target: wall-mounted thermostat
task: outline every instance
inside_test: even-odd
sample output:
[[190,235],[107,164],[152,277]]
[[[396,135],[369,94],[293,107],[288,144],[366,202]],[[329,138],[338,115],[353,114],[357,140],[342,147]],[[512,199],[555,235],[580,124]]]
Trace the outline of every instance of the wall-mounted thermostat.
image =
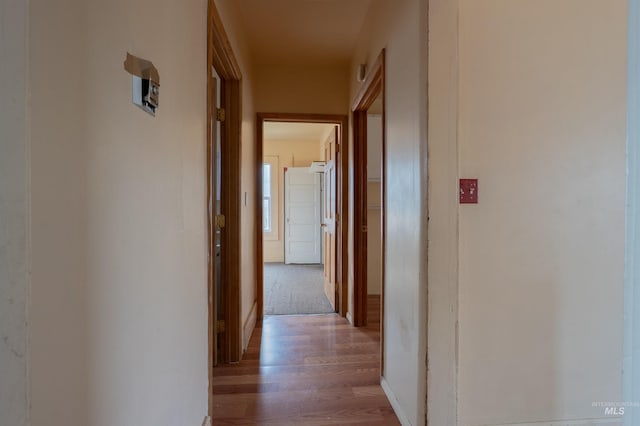
[[159,74],[152,62],[137,57],[128,53],[124,65],[125,70],[132,74],[132,103],[154,116],[159,105]]

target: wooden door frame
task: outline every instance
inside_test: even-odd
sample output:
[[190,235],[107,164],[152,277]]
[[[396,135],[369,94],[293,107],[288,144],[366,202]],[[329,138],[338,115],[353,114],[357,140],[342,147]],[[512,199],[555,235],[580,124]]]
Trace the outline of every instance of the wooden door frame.
[[263,219],[262,206],[262,193],[263,135],[263,126],[265,122],[301,122],[335,124],[341,126],[341,139],[337,154],[336,177],[336,188],[339,219],[336,228],[336,285],[338,290],[337,311],[342,316],[346,316],[348,307],[347,270],[348,261],[347,254],[347,247],[348,189],[348,154],[347,150],[348,130],[348,116],[342,115],[292,113],[258,113],[256,123],[256,162],[255,166],[256,180],[256,201],[255,219],[259,232],[257,233],[256,242],[257,300],[257,318],[261,319],[263,315],[263,289],[264,285],[263,268],[263,236],[261,223]]
[[[208,294],[209,386],[209,415],[212,415],[213,403],[214,336],[218,327],[214,316],[217,299],[220,298],[224,309],[225,330],[220,356],[223,363],[239,361],[241,356],[240,297],[240,243],[241,175],[240,171],[241,159],[241,133],[242,113],[241,98],[242,74],[221,20],[213,0],[208,0],[207,33],[207,133],[206,140],[207,170],[206,174],[208,251],[208,271],[207,290]],[[216,100],[211,97],[211,89],[213,68],[220,78],[220,94],[222,107],[226,112],[225,120],[219,124],[222,141],[221,188],[221,212],[225,217],[225,225],[221,233],[221,243],[224,248],[221,254],[221,294],[217,296],[213,273],[213,263],[215,259],[214,219],[209,213],[208,203],[212,193],[211,182],[213,166],[212,127],[210,119],[216,109]]]
[[386,214],[386,141],[385,98],[385,50],[383,49],[377,58],[360,90],[356,96],[352,105],[353,133],[354,219],[353,235],[354,241],[354,313],[353,320],[355,326],[365,326],[367,322],[367,185],[367,111],[379,95],[382,99],[382,164],[381,177],[382,185],[381,192],[382,196],[381,211],[381,249],[382,253],[381,262],[381,324],[380,328],[381,342],[384,342],[383,324],[384,318],[385,268]]

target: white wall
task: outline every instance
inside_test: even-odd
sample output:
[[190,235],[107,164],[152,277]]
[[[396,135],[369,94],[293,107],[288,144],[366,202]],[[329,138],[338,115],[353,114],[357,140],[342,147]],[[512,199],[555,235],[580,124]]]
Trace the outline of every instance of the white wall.
[[[385,268],[385,304],[384,380],[383,385],[401,421],[415,425],[423,424],[425,416],[426,386],[426,281],[424,260],[426,253],[426,185],[422,185],[426,180],[426,120],[427,114],[426,83],[426,3],[418,0],[373,0],[351,65],[351,100],[355,96],[361,85],[355,80],[357,64],[365,63],[371,66],[382,49],[386,47],[386,93],[387,193],[387,229]],[[353,271],[350,267],[350,294],[353,287]],[[349,300],[349,311],[353,310],[353,301]],[[352,212],[349,219],[353,223]]]
[[31,213],[32,281],[29,318],[31,326],[30,341],[31,365],[31,421],[33,425],[49,424],[54,425],[89,424],[87,391],[88,387],[88,301],[87,264],[89,259],[87,239],[87,124],[89,98],[86,94],[86,71],[85,28],[86,14],[85,4],[77,0],[65,0],[54,4],[45,0],[34,0],[29,3],[29,83],[31,100]]
[[457,423],[458,289],[458,138],[457,134],[458,116],[458,1],[442,0],[429,0],[429,56],[428,93],[429,101],[428,124],[428,260],[428,392],[427,409],[428,425],[453,425]]
[[[640,46],[640,1],[632,0],[629,3],[628,19],[629,29],[628,49],[627,126],[628,131],[627,144],[627,198],[626,221],[625,276],[624,310],[625,320],[623,375],[623,401],[640,401],[640,213],[640,119],[638,119],[640,111],[640,54],[638,50]],[[624,426],[632,426],[637,424],[640,418],[640,408],[634,407],[625,409]]]
[[28,331],[27,324],[28,272],[28,144],[26,95],[27,91],[27,4],[18,0],[1,0],[0,5],[0,299],[0,388],[0,416],[3,424],[19,426],[26,425],[28,421]]
[[626,1],[622,0],[520,0],[460,1],[460,104],[459,131],[460,177],[479,178],[479,205],[460,205],[460,256],[459,425],[487,425],[578,420],[604,418],[604,409],[592,407],[592,401],[621,401],[625,166]]
[[[32,203],[33,207],[32,360],[32,423],[56,425],[150,425],[201,424],[207,410],[206,229],[205,225],[206,1],[177,4],[169,1],[119,0],[109,2],[68,0],[62,3],[33,0],[30,5],[30,69],[32,108]],[[122,65],[127,51],[154,61],[161,78],[160,107],[154,119],[131,104],[131,78]]]

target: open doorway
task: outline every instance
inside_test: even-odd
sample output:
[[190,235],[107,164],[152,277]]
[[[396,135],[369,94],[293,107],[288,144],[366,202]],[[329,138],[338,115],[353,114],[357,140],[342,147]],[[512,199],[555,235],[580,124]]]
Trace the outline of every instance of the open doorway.
[[366,277],[367,297],[366,301],[367,315],[366,326],[380,328],[383,263],[383,170],[382,166],[383,140],[383,108],[382,97],[379,93],[372,105],[368,108],[366,117],[367,121],[366,147],[367,155],[367,166],[366,170],[367,186],[366,198],[367,236]]
[[326,146],[335,140],[335,123],[279,122],[268,121],[263,124],[262,206],[263,210],[262,226],[263,246],[263,295],[264,315],[320,314],[335,312],[335,290],[324,292],[325,271],[335,260],[330,256],[325,256],[325,235],[328,231],[325,218],[326,193],[336,192],[325,185]]
[[257,222],[262,224],[262,237],[256,240],[258,281],[258,316],[285,314],[310,314],[336,312],[346,315],[346,290],[342,257],[346,250],[346,230],[340,221],[345,205],[342,198],[344,181],[342,177],[345,159],[340,151],[340,143],[346,136],[347,116],[294,114],[258,114],[257,160],[258,178]]
[[206,157],[207,220],[208,296],[208,316],[209,364],[210,382],[213,381],[213,366],[239,361],[241,356],[240,305],[239,279],[241,250],[239,242],[241,233],[240,212],[241,205],[240,182],[240,168],[235,166],[241,164],[240,131],[242,111],[241,98],[242,75],[214,3],[210,1],[208,7],[207,64],[207,126]]
[[[384,74],[385,66],[385,51],[382,50],[364,82],[353,104],[353,130],[354,152],[353,168],[354,184],[354,296],[354,325],[373,327],[380,332],[381,349],[384,347],[385,242],[386,230],[386,187],[385,183],[386,165]],[[381,350],[381,373],[384,372],[384,358]]]

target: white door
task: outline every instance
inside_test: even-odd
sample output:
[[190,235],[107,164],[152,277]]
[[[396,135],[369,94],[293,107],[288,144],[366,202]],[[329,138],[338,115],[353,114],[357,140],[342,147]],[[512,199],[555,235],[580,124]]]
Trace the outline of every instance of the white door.
[[321,217],[320,194],[320,173],[310,173],[308,167],[286,168],[285,177],[285,264],[321,264]]
[[324,147],[324,158],[325,162],[324,171],[324,194],[323,219],[325,259],[324,270],[324,286],[325,294],[335,310],[337,297],[336,288],[336,207],[336,149],[339,132],[337,125],[333,132],[325,142]]

